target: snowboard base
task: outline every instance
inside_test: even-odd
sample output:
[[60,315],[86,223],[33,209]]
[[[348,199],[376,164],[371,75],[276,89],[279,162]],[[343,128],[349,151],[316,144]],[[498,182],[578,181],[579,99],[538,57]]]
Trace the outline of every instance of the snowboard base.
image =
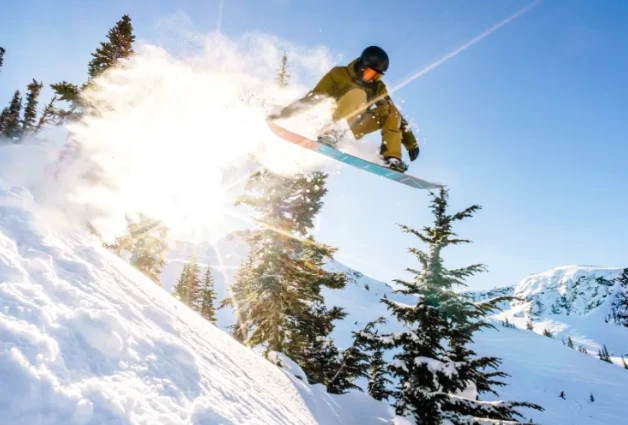
[[427,181],[408,174],[399,172],[363,159],[347,153],[342,152],[332,147],[293,132],[282,127],[269,118],[267,122],[272,132],[283,140],[316,152],[338,161],[388,179],[411,187],[417,189],[437,189],[445,186],[441,184]]

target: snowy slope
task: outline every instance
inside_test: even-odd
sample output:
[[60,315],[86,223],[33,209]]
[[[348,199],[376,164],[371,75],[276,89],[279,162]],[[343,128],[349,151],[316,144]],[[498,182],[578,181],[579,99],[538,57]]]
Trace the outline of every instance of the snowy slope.
[[59,232],[43,219],[29,192],[0,180],[0,423],[16,425],[177,424],[209,425],[254,424],[390,424],[393,418],[389,407],[362,394],[331,396],[320,386],[310,386],[246,348],[178,302],[166,291],[99,246],[94,240],[78,231]]
[[[538,334],[549,320],[537,323],[537,333],[521,329],[504,328],[495,320],[496,330],[485,330],[477,335],[474,348],[479,354],[492,355],[502,358],[503,362],[501,369],[510,375],[506,380],[508,386],[496,389],[502,399],[536,402],[547,409],[543,412],[523,410],[536,423],[551,425],[628,424],[628,407],[625,403],[625,394],[628,389],[628,372],[564,346],[559,339],[550,339]],[[344,290],[325,290],[327,304],[341,306],[349,313],[348,317],[337,326],[332,335],[340,347],[350,345],[350,331],[361,328],[369,321],[381,316],[388,317],[388,313],[380,300],[384,296],[412,304],[412,299],[393,294],[391,286],[370,278],[337,262],[326,265],[326,269],[347,272],[351,280]],[[210,244],[192,248],[190,244],[182,243],[178,248],[184,253],[170,252],[170,258],[184,258],[194,251],[202,264],[201,258],[209,258],[213,267],[219,268],[214,274],[217,286],[222,294],[226,291],[224,282],[232,279],[238,259],[245,255],[245,249],[231,241],[223,241],[216,244],[222,258],[228,258],[223,268],[219,267],[217,254]],[[495,289],[490,291],[470,293],[477,300],[523,292],[525,288],[533,288],[527,282],[554,282],[560,288],[558,274],[549,272],[523,281],[527,284]],[[162,277],[177,276],[182,266],[177,260],[167,265]],[[223,329],[234,322],[231,310],[223,309],[218,324]],[[615,325],[608,325],[607,334],[616,331],[616,338],[628,340],[625,330]],[[574,276],[589,276],[585,271],[577,272],[572,269],[572,273],[562,273],[563,285]],[[525,314],[525,302],[515,307],[505,303],[504,307],[513,318],[516,312],[513,308],[522,308]],[[578,329],[585,329],[590,320],[590,315],[579,316]],[[601,323],[595,318],[589,328],[592,335],[597,335]],[[607,271],[599,271],[600,275],[612,278],[618,270],[611,269]],[[391,321],[386,327],[388,331],[398,329],[400,325]],[[568,399],[564,400],[557,396],[564,390]],[[515,318],[522,320],[521,327],[525,328],[525,318]],[[595,397],[595,402],[588,401],[591,393]],[[545,290],[536,291],[539,295]]]
[[587,266],[563,266],[529,276],[514,286],[489,291],[467,292],[475,299],[485,299],[497,295],[512,295],[524,300],[505,305],[503,312],[494,316],[500,320],[507,319],[520,328],[525,328],[528,320],[532,320],[535,332],[540,333],[547,329],[553,333],[557,341],[571,337],[575,344],[587,349],[593,354],[597,354],[599,347],[606,345],[617,364],[622,365],[620,355],[628,355],[628,328],[607,320],[614,308],[613,303],[624,289],[617,280],[624,268],[606,268]]

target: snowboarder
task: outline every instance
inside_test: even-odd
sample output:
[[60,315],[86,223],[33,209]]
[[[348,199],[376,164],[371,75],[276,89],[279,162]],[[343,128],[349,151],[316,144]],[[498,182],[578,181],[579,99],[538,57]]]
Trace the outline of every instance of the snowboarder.
[[332,114],[333,126],[322,129],[318,140],[333,147],[342,136],[337,125],[342,119],[346,120],[354,136],[358,140],[368,134],[380,129],[382,137],[380,152],[387,166],[395,171],[404,172],[409,168],[402,160],[402,144],[406,149],[412,162],[419,156],[419,146],[407,122],[393,103],[381,78],[389,68],[389,57],[381,47],[370,46],[363,51],[360,57],[355,59],[345,66],[334,67],[323,77],[313,89],[302,98],[283,108],[279,113],[271,114],[272,119],[289,117],[300,109],[326,97],[332,97],[336,102],[336,107]]

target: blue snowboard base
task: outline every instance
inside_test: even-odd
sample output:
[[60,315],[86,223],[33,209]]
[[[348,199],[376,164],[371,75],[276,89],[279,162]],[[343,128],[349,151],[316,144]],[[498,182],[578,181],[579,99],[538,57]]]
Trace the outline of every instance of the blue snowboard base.
[[338,161],[388,179],[411,187],[417,189],[438,189],[445,186],[441,184],[427,181],[414,176],[399,172],[340,151],[332,147],[290,131],[280,126],[270,119],[267,119],[267,123],[274,134],[286,141],[316,152]]

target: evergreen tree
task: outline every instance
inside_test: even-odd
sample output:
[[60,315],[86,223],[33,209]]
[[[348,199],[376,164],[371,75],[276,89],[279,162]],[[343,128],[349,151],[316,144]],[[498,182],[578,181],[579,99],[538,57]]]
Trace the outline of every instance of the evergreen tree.
[[199,312],[202,302],[202,290],[200,276],[200,269],[194,255],[193,255],[188,263],[185,264],[179,279],[173,290],[173,295],[185,304],[194,310]]
[[392,392],[387,385],[392,385],[392,381],[387,377],[389,374],[387,364],[383,358],[384,351],[381,344],[377,344],[372,354],[370,365],[370,371],[368,385],[368,394],[375,399],[379,401],[386,400],[392,395]]
[[6,50],[2,47],[0,47],[0,71],[2,67],[4,62],[4,55],[6,52]]
[[26,97],[27,101],[24,111],[22,123],[22,129],[24,133],[34,133],[36,128],[37,109],[38,99],[40,93],[43,86],[43,84],[37,82],[34,78],[32,82],[27,86],[28,92]]
[[595,401],[593,394],[591,392],[590,397],[590,401],[593,402]]
[[[376,333],[373,330],[376,324],[384,323],[384,318],[378,318],[377,320],[367,323],[364,329],[358,332],[353,332],[353,341],[352,346],[342,352],[339,364],[331,378],[326,384],[328,393],[342,394],[352,389],[363,391],[355,382],[358,378],[368,377],[370,367],[368,350],[369,352],[372,347],[371,341],[374,341]],[[375,346],[381,348],[381,344],[374,343]],[[365,338],[365,335],[370,335],[370,338]]]
[[574,347],[573,341],[572,340],[570,336],[569,336],[567,341],[567,345],[568,347],[573,349]]
[[598,353],[600,360],[610,363],[612,363],[612,361],[610,357],[610,353],[608,351],[606,346],[604,344],[603,347],[601,350],[599,349]]
[[287,64],[288,58],[286,53],[284,52],[283,57],[282,55],[281,65],[279,69],[277,74],[276,79],[277,84],[281,87],[285,87],[288,85],[288,81],[290,76],[287,71]]
[[526,326],[527,330],[533,331],[532,330],[534,329],[533,322],[530,320],[528,320],[526,324]]
[[54,105],[57,99],[57,96],[53,96],[49,103],[44,108],[36,126],[34,132],[37,133],[43,128],[43,126],[51,122],[55,114],[55,109]]
[[3,135],[11,139],[19,138],[21,133],[20,118],[22,107],[22,99],[20,91],[18,89],[14,94],[14,95],[7,110],[7,112],[2,121]]
[[[292,177],[284,177],[263,169],[252,174],[246,185],[247,193],[238,200],[237,205],[248,205],[254,210],[257,228],[240,234],[249,245],[252,260],[248,271],[248,284],[246,288],[234,286],[232,297],[243,302],[236,307],[247,320],[243,325],[250,330],[247,341],[248,345],[268,344],[268,350],[288,353],[290,344],[302,343],[303,337],[310,330],[302,328],[306,325],[312,329],[329,327],[312,323],[316,319],[325,322],[329,322],[330,314],[314,314],[312,309],[318,308],[324,303],[320,288],[342,289],[346,283],[346,276],[341,273],[330,273],[322,269],[325,260],[333,258],[334,248],[316,242],[309,233],[313,226],[313,219],[322,206],[322,198],[327,191],[325,187],[326,175],[320,172]],[[236,293],[243,288],[247,293]],[[292,352],[300,350],[292,348]]]
[[547,327],[545,330],[544,328],[543,335],[550,338],[553,338],[553,334]]
[[7,123],[9,118],[9,108],[5,107],[0,114],[0,136],[4,135],[5,122],[6,123]]
[[505,385],[494,378],[508,375],[497,370],[500,360],[494,357],[480,357],[468,348],[474,332],[486,327],[494,327],[483,319],[506,297],[495,298],[489,301],[476,303],[454,290],[455,286],[464,285],[466,278],[486,269],[483,265],[478,264],[452,270],[445,268],[440,254],[445,247],[470,242],[459,238],[452,230],[453,223],[473,215],[481,207],[473,206],[453,215],[447,214],[447,190],[441,189],[439,195],[433,195],[431,208],[435,218],[433,227],[424,227],[422,232],[402,225],[404,231],[414,235],[430,246],[427,252],[414,248],[410,249],[422,266],[422,270],[408,269],[414,276],[414,281],[395,280],[400,287],[396,292],[418,297],[415,306],[399,303],[386,298],[382,300],[399,322],[403,323],[405,330],[374,338],[387,348],[398,349],[390,368],[399,383],[396,393],[395,407],[397,415],[413,417],[416,423],[424,425],[436,425],[444,422],[459,425],[492,420],[513,421],[522,415],[515,408],[521,406],[542,410],[540,406],[525,402],[485,402],[462,397],[462,392],[476,388],[477,393],[494,392],[492,385]]
[[100,45],[92,55],[92,59],[88,65],[88,80],[81,86],[64,81],[50,85],[60,101],[65,101],[69,103],[69,109],[54,109],[54,115],[59,123],[80,118],[85,111],[95,106],[89,104],[82,96],[83,91],[92,85],[93,79],[99,76],[108,69],[118,64],[120,60],[128,58],[134,54],[132,45],[135,40],[130,17],[125,14],[108,33],[106,42],[101,42]]
[[214,305],[215,298],[216,296],[215,292],[213,279],[211,273],[211,265],[208,263],[205,275],[204,274],[203,285],[201,291],[201,300],[200,313],[202,317],[213,323],[217,322],[216,321],[216,311]]
[[133,27],[131,23],[131,18],[126,14],[117,22],[114,27],[109,30],[106,42],[101,42],[99,48],[92,54],[93,58],[89,63],[88,68],[88,72],[90,80],[95,78],[102,74],[103,72],[117,64],[119,60],[129,58],[134,54],[133,45],[135,38],[133,34]]
[[245,316],[253,304],[252,299],[254,295],[254,280],[253,265],[254,263],[252,254],[249,252],[248,256],[240,265],[236,274],[234,283],[231,288],[231,293],[227,298],[223,299],[219,308],[229,306],[234,309],[236,317],[236,323],[232,328],[232,336],[242,344],[248,339],[249,323],[248,318]]
[[120,255],[124,251],[131,253],[130,263],[156,283],[160,285],[159,276],[165,263],[163,256],[167,248],[167,242],[168,230],[160,221],[150,218],[145,215],[141,214],[136,222],[128,220],[127,230],[127,234],[118,238],[114,244],[105,246]]

